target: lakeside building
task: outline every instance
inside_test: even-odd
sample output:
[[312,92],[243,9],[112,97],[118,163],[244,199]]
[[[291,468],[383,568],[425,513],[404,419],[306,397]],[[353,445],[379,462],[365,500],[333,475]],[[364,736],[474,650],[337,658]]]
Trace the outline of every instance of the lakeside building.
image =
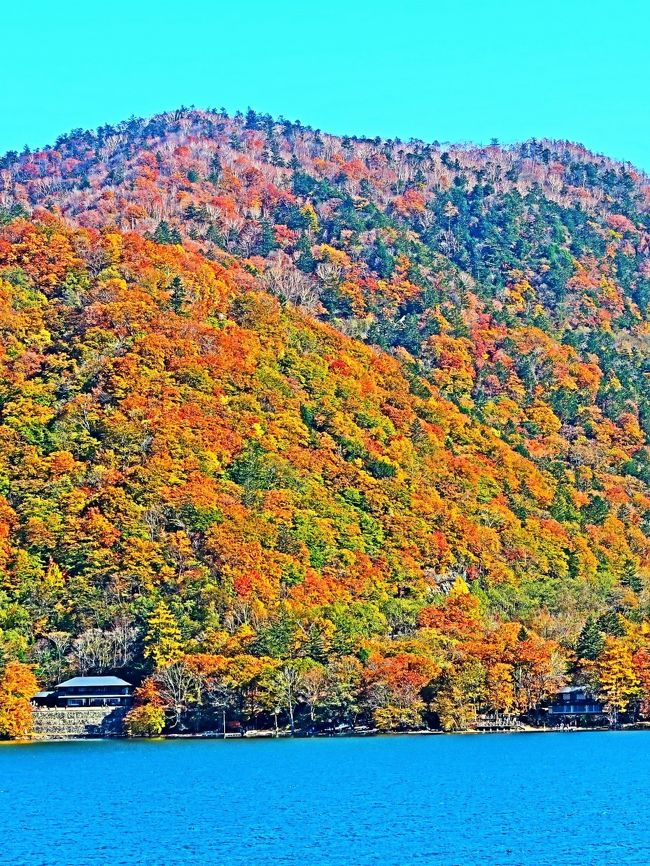
[[603,704],[592,696],[586,686],[570,686],[562,689],[558,692],[553,701],[548,707],[548,717],[558,719],[565,715],[570,717],[603,715],[605,711]]
[[86,676],[72,678],[55,686],[53,690],[39,692],[33,699],[36,706],[76,708],[80,707],[109,707],[130,706],[133,698],[133,685],[115,676]]

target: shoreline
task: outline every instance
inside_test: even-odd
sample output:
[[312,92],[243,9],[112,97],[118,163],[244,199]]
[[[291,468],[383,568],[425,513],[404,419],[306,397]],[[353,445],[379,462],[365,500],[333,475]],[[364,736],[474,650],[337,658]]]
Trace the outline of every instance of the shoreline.
[[271,731],[254,730],[242,734],[222,733],[211,731],[196,733],[174,733],[164,734],[154,737],[129,737],[125,735],[101,736],[57,736],[39,735],[26,739],[8,740],[1,744],[25,744],[63,742],[113,740],[142,741],[183,740],[229,740],[233,741],[252,740],[269,740],[282,739],[291,740],[359,738],[377,737],[434,736],[538,734],[593,733],[613,732],[650,731],[650,722],[636,722],[615,727],[603,726],[588,728],[558,728],[526,726],[511,729],[491,730],[470,729],[462,731],[422,730],[408,731],[393,731],[365,730],[328,733],[322,732],[311,734],[298,733],[293,735],[288,731]]

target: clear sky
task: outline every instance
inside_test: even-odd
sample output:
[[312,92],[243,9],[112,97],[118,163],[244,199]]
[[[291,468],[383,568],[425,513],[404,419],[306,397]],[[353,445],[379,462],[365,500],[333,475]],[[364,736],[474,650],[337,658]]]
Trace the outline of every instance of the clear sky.
[[7,0],[0,14],[2,69],[0,76],[0,151],[51,144],[60,133],[188,105],[271,112],[330,132],[487,143],[494,137],[505,143],[532,137],[567,138],[650,171],[650,0],[377,0],[306,0],[297,3],[284,0],[108,0],[64,0]]

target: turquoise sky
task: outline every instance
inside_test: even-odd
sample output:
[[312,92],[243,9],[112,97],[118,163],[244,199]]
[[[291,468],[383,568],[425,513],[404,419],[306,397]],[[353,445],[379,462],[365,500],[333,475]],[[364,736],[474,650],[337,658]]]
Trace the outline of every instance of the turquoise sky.
[[0,78],[0,151],[51,144],[59,133],[187,105],[245,110],[249,106],[336,133],[363,134],[446,141],[507,142],[533,137],[567,138],[650,171],[650,3],[646,0],[453,0],[360,2],[335,0],[222,2],[218,0],[113,0],[109,3],[41,0],[20,3],[13,0],[1,11],[2,71]]

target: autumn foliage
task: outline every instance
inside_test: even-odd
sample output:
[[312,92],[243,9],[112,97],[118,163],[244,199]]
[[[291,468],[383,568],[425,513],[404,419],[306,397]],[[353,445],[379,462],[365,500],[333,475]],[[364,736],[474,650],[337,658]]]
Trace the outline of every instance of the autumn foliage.
[[[6,678],[27,661],[47,685],[66,672],[120,672],[142,685],[128,722],[131,733],[232,722],[324,726],[365,721],[383,729],[467,728],[481,712],[531,714],[571,678],[592,684],[615,716],[648,712],[650,508],[648,343],[650,280],[646,179],[566,142],[533,142],[503,150],[337,138],[251,113],[245,117],[184,111],[60,139],[52,149],[3,157],[0,179],[0,624]],[[28,729],[18,708],[3,728],[8,736]],[[3,706],[23,707],[32,685],[15,697],[9,684]]]
[[28,737],[31,733],[32,727],[32,711],[30,700],[36,693],[38,689],[37,682],[31,667],[16,661],[10,661],[6,665],[0,677],[0,737],[15,739]]

